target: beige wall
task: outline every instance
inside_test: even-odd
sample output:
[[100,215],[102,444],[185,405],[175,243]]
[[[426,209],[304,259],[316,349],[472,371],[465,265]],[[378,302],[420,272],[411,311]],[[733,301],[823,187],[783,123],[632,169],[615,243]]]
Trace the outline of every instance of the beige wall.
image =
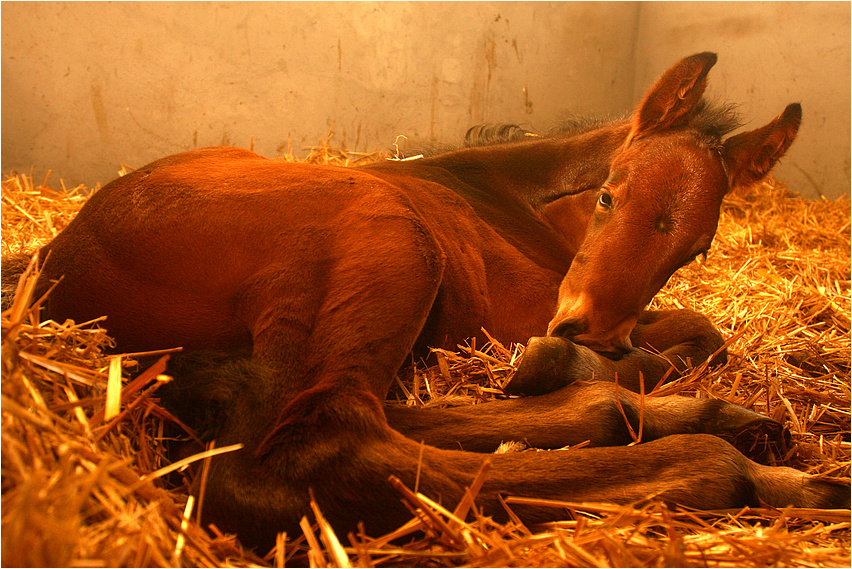
[[616,116],[628,111],[653,77],[683,55],[707,49],[718,51],[721,59],[710,80],[715,93],[738,100],[746,117],[762,124],[783,107],[782,101],[801,100],[805,107],[805,126],[784,173],[793,176],[801,168],[815,183],[796,182],[794,189],[813,194],[814,186],[832,197],[849,191],[849,4],[804,6],[642,3],[489,3],[4,3],[2,7],[2,172],[51,169],[69,184],[107,182],[123,162],[135,167],[172,152],[215,144],[250,145],[267,157],[317,143],[333,128],[333,145],[360,151],[389,148],[397,135],[456,144],[469,126],[486,121],[520,123],[544,131],[565,111]]
[[[3,5],[3,169],[47,166],[71,181],[104,182],[113,178],[120,162],[138,166],[166,154],[197,147],[224,144],[248,146],[253,136],[255,150],[268,156],[318,143],[334,128],[333,144],[352,150],[369,151],[391,147],[397,134],[457,143],[468,127],[485,121],[516,121],[546,129],[567,105],[617,112],[630,105],[632,83],[630,49],[638,10],[636,4],[416,3],[44,3]],[[622,33],[614,34],[601,28],[602,18]]]

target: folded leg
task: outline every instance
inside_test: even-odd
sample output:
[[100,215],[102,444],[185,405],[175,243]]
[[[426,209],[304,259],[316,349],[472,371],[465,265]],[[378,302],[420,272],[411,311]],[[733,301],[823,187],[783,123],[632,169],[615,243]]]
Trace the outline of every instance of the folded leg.
[[531,338],[516,374],[505,388],[506,393],[536,395],[549,392],[579,380],[618,381],[620,385],[635,392],[640,392],[640,373],[647,392],[662,379],[671,380],[677,378],[689,367],[705,362],[712,357],[711,364],[718,365],[726,361],[723,338],[707,318],[695,312],[685,310],[645,311],[630,336],[634,349],[616,361],[562,337]]
[[762,456],[770,446],[782,447],[786,433],[780,424],[764,416],[723,401],[679,396],[644,397],[608,382],[578,382],[548,394],[445,409],[394,407],[386,407],[385,412],[391,426],[411,439],[442,448],[487,452],[493,451],[504,441],[522,441],[535,448],[552,449],[588,442],[589,446],[613,446],[629,444],[637,436],[644,442],[676,434],[701,433],[717,435],[733,443],[746,455],[757,458]]

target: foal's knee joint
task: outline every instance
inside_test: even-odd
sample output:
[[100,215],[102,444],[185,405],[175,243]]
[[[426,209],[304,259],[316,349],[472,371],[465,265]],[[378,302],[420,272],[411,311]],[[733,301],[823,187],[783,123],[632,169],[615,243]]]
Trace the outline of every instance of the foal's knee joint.
[[598,433],[598,439],[591,442],[596,446],[619,446],[628,444],[634,440],[630,433],[631,428],[634,433],[638,432],[638,416],[631,402],[617,395],[609,382],[597,384],[602,388],[595,394],[587,407],[587,415],[595,418],[599,426]]

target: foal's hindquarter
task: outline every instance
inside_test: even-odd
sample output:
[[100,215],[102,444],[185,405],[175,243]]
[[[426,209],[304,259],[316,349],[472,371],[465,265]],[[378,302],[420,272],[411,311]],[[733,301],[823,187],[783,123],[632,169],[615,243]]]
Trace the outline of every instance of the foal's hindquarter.
[[[278,531],[298,532],[300,518],[309,512],[310,490],[337,531],[346,533],[362,520],[371,534],[393,529],[410,516],[389,482],[390,475],[453,508],[493,448],[504,440],[522,440],[548,450],[590,441],[591,448],[495,455],[476,503],[486,515],[505,516],[500,494],[578,501],[638,502],[656,497],[691,507],[712,509],[761,504],[824,507],[848,503],[848,489],[812,479],[794,469],[759,466],[724,440],[755,429],[780,437],[780,426],[766,418],[720,401],[638,395],[640,371],[648,391],[675,364],[704,361],[721,346],[721,338],[703,317],[687,312],[629,314],[638,322],[629,338],[635,348],[615,362],[565,338],[541,338],[530,344],[526,366],[537,371],[516,384],[515,391],[540,395],[453,409],[413,409],[382,406],[393,376],[412,356],[432,347],[450,348],[485,329],[503,342],[522,342],[547,330],[558,302],[574,293],[561,283],[578,252],[597,253],[584,239],[587,225],[600,233],[625,198],[609,171],[627,136],[652,137],[664,124],[685,141],[677,108],[666,104],[663,117],[655,116],[647,103],[630,123],[568,139],[464,151],[433,159],[349,169],[272,162],[247,151],[232,148],[202,149],[163,159],[116,180],[94,195],[76,218],[41,254],[48,255],[43,282],[64,278],[48,298],[47,317],[83,321],[107,315],[106,325],[121,351],[142,351],[183,346],[188,351],[217,350],[216,365],[193,366],[192,354],[173,369],[172,400],[185,407],[219,446],[241,443],[244,449],[213,458],[204,499],[204,522],[238,534],[245,543],[269,547]],[[765,174],[777,159],[763,147],[766,138],[777,139],[793,119],[783,117],[730,149],[728,161],[739,170]],[[676,66],[675,80],[685,73],[687,87],[661,83],[675,103],[698,101],[688,90],[709,70],[707,53]],[[559,517],[558,509],[516,508],[528,523]],[[593,325],[580,329],[574,303],[563,311],[574,319],[570,326],[552,326],[590,337]],[[631,441],[625,418],[638,430],[641,415],[644,444],[616,447]],[[543,374],[556,347],[558,371]],[[574,225],[558,212],[580,211]],[[684,257],[701,251],[686,243]],[[665,358],[642,351],[640,347],[658,349]],[[611,202],[596,197],[603,186]]]

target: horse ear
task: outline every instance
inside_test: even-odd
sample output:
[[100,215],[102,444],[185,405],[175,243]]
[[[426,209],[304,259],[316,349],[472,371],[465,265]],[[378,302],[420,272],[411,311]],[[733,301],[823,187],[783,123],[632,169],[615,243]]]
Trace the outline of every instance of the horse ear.
[[731,188],[750,185],[762,179],[774,166],[785,153],[794,140],[801,123],[802,113],[801,104],[795,103],[787,106],[783,113],[767,125],[758,129],[733,136],[724,142],[722,154],[728,173]]
[[717,54],[709,52],[703,52],[685,58],[666,71],[643,99],[632,119],[632,128],[628,140],[685,123],[700,101],[707,84],[707,74],[717,60]]

